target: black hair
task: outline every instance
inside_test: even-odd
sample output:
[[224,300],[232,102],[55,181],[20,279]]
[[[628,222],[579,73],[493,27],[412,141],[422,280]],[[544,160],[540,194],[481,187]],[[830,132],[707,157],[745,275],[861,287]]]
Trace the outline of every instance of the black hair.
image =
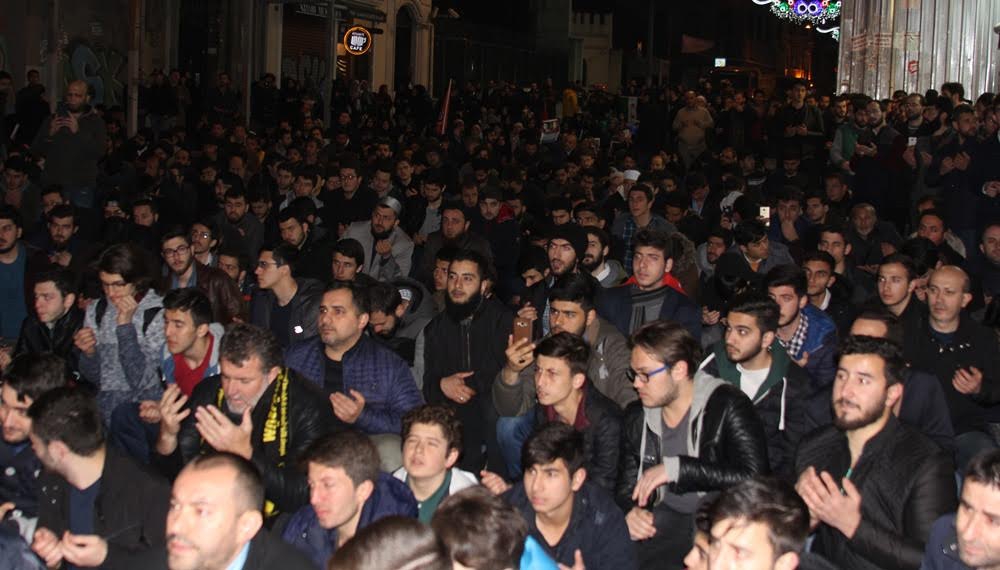
[[394,314],[396,310],[402,303],[402,297],[397,287],[389,283],[379,282],[367,290],[369,299],[370,309],[373,312],[379,312],[388,315]]
[[540,341],[534,351],[536,357],[543,356],[561,359],[566,361],[572,375],[581,374],[586,376],[590,355],[590,348],[582,337],[566,332],[562,332],[546,337]]
[[162,302],[164,310],[178,310],[190,313],[193,323],[195,327],[211,323],[213,319],[212,305],[206,294],[199,289],[193,287],[172,290],[165,295]]
[[732,245],[734,240],[733,233],[731,230],[724,228],[720,225],[716,225],[710,229],[706,237],[706,240],[716,236],[721,239],[727,248]]
[[75,273],[68,269],[64,268],[58,268],[40,273],[34,281],[36,285],[40,283],[52,282],[63,297],[72,294],[76,295],[79,291],[79,281]]
[[658,320],[644,325],[631,334],[630,347],[640,347],[652,357],[664,364],[672,366],[678,362],[685,362],[688,367],[688,375],[693,378],[698,366],[702,359],[702,350],[700,344],[686,328],[674,321]]
[[537,429],[534,433],[525,443],[522,449],[521,460],[524,471],[528,472],[533,466],[550,464],[560,459],[565,463],[570,477],[584,466],[586,457],[584,451],[583,434],[571,426],[560,422],[550,422]]
[[649,228],[645,228],[637,232],[634,237],[633,246],[634,251],[641,247],[649,247],[662,252],[664,259],[675,259],[680,255],[682,248],[675,236],[670,234],[663,230]]
[[600,228],[592,226],[588,226],[583,229],[588,236],[592,235],[595,236],[598,240],[602,249],[610,246],[611,239],[609,234],[604,230]]
[[780,316],[780,308],[776,302],[763,293],[755,291],[748,291],[739,294],[731,300],[728,311],[729,314],[736,313],[746,314],[754,317],[758,329],[763,333],[776,332],[779,326]]
[[825,263],[830,267],[831,273],[835,271],[836,267],[836,263],[832,255],[825,251],[811,251],[802,256],[801,265],[804,267],[807,262],[814,261]]
[[300,250],[296,247],[287,243],[281,243],[277,245],[266,245],[261,248],[260,252],[268,251],[272,253],[275,262],[278,266],[287,265],[294,275],[294,272],[300,257]]
[[523,249],[518,261],[518,275],[521,275],[530,270],[533,269],[544,275],[545,271],[549,269],[549,262],[546,251],[542,248],[537,246],[529,245]]
[[191,245],[191,232],[182,226],[175,225],[167,229],[160,237],[160,246],[162,247],[166,242],[176,238],[182,239],[187,245]]
[[0,206],[0,220],[9,220],[19,229],[23,229],[23,218],[18,210],[17,210],[11,206],[5,205]]
[[557,279],[550,290],[548,296],[549,302],[560,301],[570,302],[579,304],[585,313],[595,309],[595,300],[599,285],[594,278],[586,274],[568,272]]
[[349,429],[321,436],[313,441],[302,454],[301,461],[304,465],[312,463],[331,468],[341,468],[351,480],[353,485],[357,486],[367,481],[377,484],[380,470],[380,459],[377,447],[368,436],[355,430]]
[[156,279],[156,270],[150,254],[138,245],[133,243],[121,243],[110,246],[102,252],[96,263],[97,270],[104,273],[120,275],[125,283],[134,285],[137,294],[145,294],[153,285]]
[[334,281],[326,288],[326,292],[345,290],[350,291],[352,298],[352,304],[358,315],[372,313],[372,308],[371,301],[367,286],[356,281]]
[[847,337],[840,346],[840,357],[859,354],[869,354],[878,356],[884,360],[884,368],[887,385],[891,385],[903,382],[906,365],[900,345],[888,339],[859,335],[853,335]]
[[14,358],[3,373],[3,384],[15,392],[18,401],[24,403],[27,399],[36,400],[44,393],[56,388],[67,386],[69,382],[66,363],[62,358],[52,353],[22,353]]
[[767,527],[769,539],[775,559],[785,553],[802,551],[809,529],[809,512],[805,503],[789,482],[775,478],[759,476],[738,483],[722,491],[708,509],[708,516],[711,527],[725,520],[732,520],[732,528],[744,523],[760,523]]
[[456,252],[451,262],[452,264],[456,262],[471,262],[476,264],[478,276],[482,280],[493,279],[491,267],[489,261],[480,253],[471,249],[463,249]]
[[799,298],[804,297],[807,293],[807,279],[804,270],[794,265],[788,264],[783,264],[775,267],[768,271],[764,278],[764,286],[765,290],[776,287],[787,286],[791,286]]
[[854,321],[863,320],[868,320],[880,322],[886,327],[886,338],[902,346],[904,338],[903,326],[898,317],[887,309],[880,305],[871,304],[863,309],[860,313],[855,316]]
[[364,249],[360,242],[352,238],[342,238],[334,246],[332,254],[340,254],[345,257],[349,257],[355,261],[359,268],[363,267],[365,263],[365,254]]
[[31,433],[47,444],[54,441],[61,441],[76,455],[91,456],[104,446],[105,440],[105,432],[102,417],[95,398],[82,389],[62,386],[44,392],[33,402],[28,411],[28,415],[32,420]]
[[494,495],[481,485],[475,485],[445,498],[434,514],[431,525],[453,560],[467,567],[482,570],[504,570],[518,567],[528,532],[527,522],[519,512],[502,498]]
[[763,222],[755,218],[741,220],[739,224],[735,227],[733,234],[735,243],[741,246],[747,246],[750,244],[758,242],[767,236],[768,229]]
[[892,264],[899,264],[903,266],[906,271],[908,280],[912,281],[921,275],[917,271],[917,265],[910,256],[903,253],[896,252],[883,258],[879,265],[882,266]]
[[964,479],[966,483],[970,481],[986,485],[996,490],[1000,489],[1000,450],[995,449],[983,452],[976,455],[969,463],[965,470]]

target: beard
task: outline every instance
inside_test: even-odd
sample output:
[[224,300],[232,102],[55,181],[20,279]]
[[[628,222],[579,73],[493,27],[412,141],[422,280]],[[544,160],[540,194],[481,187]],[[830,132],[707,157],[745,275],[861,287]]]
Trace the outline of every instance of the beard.
[[765,349],[759,346],[754,350],[734,355],[730,353],[730,345],[725,345],[727,356],[732,362],[734,364],[742,364],[754,358],[761,353],[761,351]]
[[445,294],[445,311],[452,320],[456,322],[460,322],[471,316],[479,306],[483,299],[482,293],[478,291],[466,301],[461,303],[453,301],[450,295]]
[[[856,430],[872,424],[880,419],[885,407],[886,400],[884,396],[876,405],[869,408],[865,408],[852,403],[845,402],[842,398],[833,402],[834,412],[834,425],[839,429],[843,431]],[[861,416],[850,420],[843,418],[838,412],[838,406],[842,407],[845,406],[852,407],[861,411]]]
[[16,239],[11,242],[9,246],[5,247],[0,247],[0,254],[6,254],[13,250],[17,246],[20,240]]
[[589,255],[585,255],[583,259],[580,263],[581,267],[587,271],[587,272],[591,272],[597,269],[604,262],[604,258],[603,253],[599,253],[595,258]]
[[376,231],[374,225],[370,229],[371,234],[376,241],[384,240],[389,238],[392,232],[393,228],[380,232]]

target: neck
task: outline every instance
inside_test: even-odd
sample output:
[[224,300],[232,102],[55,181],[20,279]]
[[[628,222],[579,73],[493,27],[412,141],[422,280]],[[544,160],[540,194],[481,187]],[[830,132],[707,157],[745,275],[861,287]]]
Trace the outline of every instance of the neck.
[[191,263],[185,271],[177,276],[178,284],[178,288],[182,288],[186,287],[195,271],[195,264]]
[[602,261],[591,273],[592,276],[596,277],[600,275],[606,269],[607,265],[605,261]]
[[343,360],[344,354],[356,345],[360,338],[361,334],[360,332],[350,338],[340,343],[333,345],[325,345],[324,352],[327,358],[338,362]]
[[183,353],[183,357],[187,365],[192,369],[198,367],[204,359],[209,347],[209,343],[212,338],[211,332],[203,337],[197,338],[189,349]]
[[828,290],[824,288],[822,291],[817,294],[813,295],[813,294],[808,295],[810,303],[820,309],[825,298]]
[[836,262],[835,267],[835,272],[841,275],[844,275],[846,270],[846,258]]
[[744,370],[755,371],[770,368],[772,363],[772,357],[768,347],[763,347],[757,355],[746,361],[740,364]]
[[940,333],[954,333],[959,327],[960,321],[960,317],[957,315],[952,319],[945,321],[940,320],[931,315],[929,318],[929,322],[933,330]]
[[355,193],[356,193],[357,189],[349,191],[345,188],[341,187],[345,198],[349,199],[352,198]]
[[17,258],[19,254],[19,242],[6,253],[0,253],[0,262],[8,264],[13,263]]
[[342,546],[355,535],[364,505],[359,505],[355,513],[347,522],[336,528],[337,533],[337,545],[338,547]]
[[206,251],[202,253],[196,253],[195,258],[198,262],[203,264],[208,265],[211,255],[211,251]]
[[283,279],[273,286],[271,290],[276,295],[279,306],[284,306],[288,304],[295,295],[298,289],[297,283],[293,278],[289,277],[287,279]]
[[780,327],[777,332],[778,337],[783,340],[786,341],[790,340],[799,326],[801,319],[801,313],[798,313],[792,321],[785,325]]
[[857,462],[863,450],[866,443],[880,432],[885,426],[888,420],[888,414],[885,412],[881,418],[870,424],[854,430],[850,430],[846,432],[851,456],[851,466],[853,467]]
[[911,296],[907,296],[904,300],[898,303],[891,305],[886,306],[887,309],[897,317],[899,317],[907,308],[911,300]]
[[562,422],[570,425],[574,425],[578,412],[580,403],[583,397],[583,389],[574,390],[563,401],[556,403],[553,407]]
[[439,196],[436,200],[432,201],[428,201],[428,206],[434,208],[439,209],[443,201],[443,195]]
[[634,219],[638,227],[645,227],[650,223],[652,216],[651,212],[647,212],[639,216],[634,216]]
[[535,522],[546,541],[550,546],[559,543],[569,525],[573,509],[574,497],[570,496],[565,503],[552,511],[548,513],[544,513],[536,512]]
[[447,469],[432,477],[419,479],[409,476],[407,478],[407,483],[418,502],[425,501],[439,489],[444,482],[448,473]]
[[918,127],[922,126],[923,122],[923,120],[922,116],[920,116],[914,119],[910,119],[907,124],[911,127]]
[[690,408],[693,398],[693,378],[679,383],[678,388],[678,396],[669,404],[661,408],[662,419],[667,426],[671,428],[675,428],[687,413]]
[[101,478],[104,467],[106,455],[106,448],[103,446],[91,456],[79,457],[76,462],[75,468],[72,473],[66,474],[65,478],[75,488],[81,490],[88,488]]

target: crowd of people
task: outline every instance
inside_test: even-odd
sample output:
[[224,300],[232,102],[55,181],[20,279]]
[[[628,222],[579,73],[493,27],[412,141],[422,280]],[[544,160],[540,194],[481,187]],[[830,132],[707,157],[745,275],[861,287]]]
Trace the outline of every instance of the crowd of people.
[[694,89],[623,86],[624,94],[638,97],[637,124],[629,124],[609,94],[577,85],[469,83],[455,90],[440,116],[424,88],[372,92],[366,83],[340,81],[330,102],[268,73],[254,84],[248,117],[227,73],[204,89],[179,72],[155,72],[140,92],[140,132],[126,137],[122,109],[91,104],[86,82],[70,81],[54,113],[36,72],[20,90],[0,71],[3,197],[0,207],[0,565],[13,568],[330,569],[898,569],[992,568],[1000,564],[1000,123],[1000,100],[988,92],[969,102],[961,84],[884,99],[812,92],[801,82],[771,93],[700,82]]

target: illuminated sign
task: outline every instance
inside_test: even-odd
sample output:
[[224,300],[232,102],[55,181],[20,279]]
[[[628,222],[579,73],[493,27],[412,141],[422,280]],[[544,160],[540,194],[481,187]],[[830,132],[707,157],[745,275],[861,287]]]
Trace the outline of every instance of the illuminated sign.
[[343,44],[347,53],[357,56],[363,55],[371,48],[372,40],[371,33],[366,28],[359,26],[355,26],[348,29],[345,34],[343,40]]

